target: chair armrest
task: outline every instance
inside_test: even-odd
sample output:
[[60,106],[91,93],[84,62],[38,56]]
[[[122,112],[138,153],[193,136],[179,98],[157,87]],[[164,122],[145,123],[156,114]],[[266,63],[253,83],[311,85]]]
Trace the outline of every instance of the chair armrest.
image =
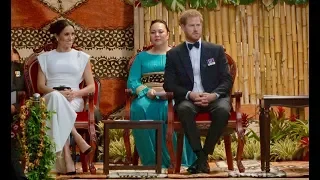
[[[96,142],[96,132],[95,127],[94,110],[94,93],[88,93],[88,95],[84,97],[83,97],[85,102],[88,101],[88,112],[89,116],[88,119],[89,117],[88,124],[88,131],[91,139],[95,142]],[[93,144],[92,144],[90,145],[95,145]]]
[[136,95],[134,95],[131,89],[125,89],[125,97],[126,95],[125,100],[125,117],[123,117],[127,120],[130,120],[130,110],[131,104],[133,99],[136,98]]
[[167,123],[167,139],[172,138],[172,137],[174,130],[174,117],[173,100],[173,92],[166,92],[166,97],[168,101],[168,112],[167,116],[168,114]]
[[84,97],[83,97],[86,104],[86,100],[88,102],[88,106],[89,120],[89,125],[91,124],[95,124],[94,113],[94,93],[88,93],[88,95]]
[[19,91],[17,92],[18,98],[18,102],[19,100],[20,106],[21,106],[25,104],[26,96],[26,92],[24,91]]

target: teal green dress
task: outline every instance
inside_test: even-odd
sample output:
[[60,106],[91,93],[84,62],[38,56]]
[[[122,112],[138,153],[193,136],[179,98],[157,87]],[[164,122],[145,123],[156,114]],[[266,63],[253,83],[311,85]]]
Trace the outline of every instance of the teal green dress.
[[[131,89],[137,96],[132,102],[130,114],[131,120],[156,120],[167,121],[167,115],[168,101],[161,100],[157,97],[156,99],[152,100],[147,97],[147,93],[150,88],[142,85],[145,85],[141,82],[145,82],[142,77],[146,74],[154,73],[158,72],[163,73],[165,68],[166,56],[165,54],[151,54],[145,51],[141,51],[136,57],[130,69],[129,75],[127,83],[127,88]],[[143,165],[155,165],[155,130],[132,130],[133,135],[135,142],[141,161]],[[196,160],[196,156],[188,142],[186,138],[184,140],[184,147],[182,157],[182,166],[188,167]],[[163,125],[162,150],[162,168],[168,168],[170,163],[170,157],[166,146],[166,142],[165,137],[166,137],[167,125],[165,124]],[[174,145],[176,148],[176,135],[174,135]],[[138,94],[135,93],[138,88]]]

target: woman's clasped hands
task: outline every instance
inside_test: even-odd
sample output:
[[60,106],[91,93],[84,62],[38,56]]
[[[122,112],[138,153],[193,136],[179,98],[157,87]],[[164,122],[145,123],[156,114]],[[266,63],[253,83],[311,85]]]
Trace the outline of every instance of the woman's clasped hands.
[[77,98],[77,91],[73,91],[72,89],[65,89],[61,91],[59,91],[68,101],[72,101],[76,96]]

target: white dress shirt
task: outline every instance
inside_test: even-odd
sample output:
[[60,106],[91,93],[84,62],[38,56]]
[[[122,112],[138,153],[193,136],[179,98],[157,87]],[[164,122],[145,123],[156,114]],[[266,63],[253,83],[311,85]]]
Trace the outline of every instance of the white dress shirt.
[[[200,65],[201,49],[201,38],[197,41],[199,41],[199,48],[193,47],[191,48],[193,49],[189,49],[187,44],[194,44],[187,41],[186,40],[186,45],[189,52],[190,59],[192,64],[193,73],[194,77],[194,83],[192,92],[204,93],[204,90],[201,79]],[[188,98],[191,91],[188,91],[185,98],[188,100],[190,98]],[[217,98],[219,97],[219,96],[216,92]]]

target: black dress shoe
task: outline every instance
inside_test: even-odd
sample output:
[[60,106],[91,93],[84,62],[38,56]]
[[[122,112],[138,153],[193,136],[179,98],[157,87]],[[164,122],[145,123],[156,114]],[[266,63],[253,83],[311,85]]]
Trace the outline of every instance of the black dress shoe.
[[64,175],[75,175],[76,173],[76,171],[72,171],[74,172],[68,172]]
[[210,167],[207,161],[202,161],[204,162],[200,162],[197,166],[196,171],[196,173],[210,173]]
[[198,159],[186,170],[191,174],[193,174],[197,173]]

